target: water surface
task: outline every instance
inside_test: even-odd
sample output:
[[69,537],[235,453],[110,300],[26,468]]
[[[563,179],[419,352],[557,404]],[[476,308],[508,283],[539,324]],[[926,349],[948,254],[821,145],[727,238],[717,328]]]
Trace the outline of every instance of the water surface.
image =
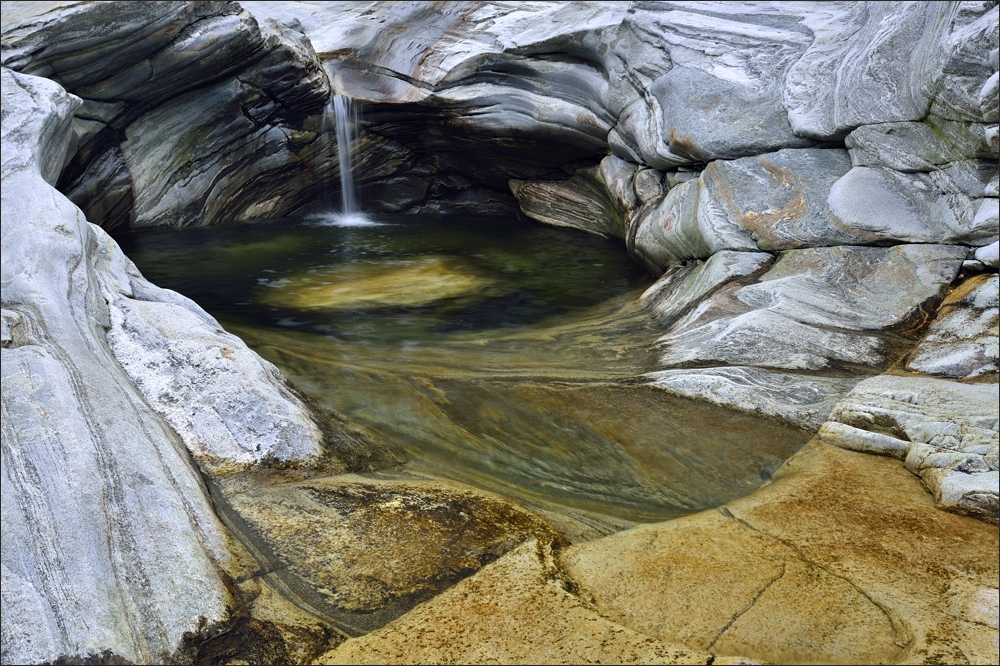
[[587,538],[642,521],[660,520],[714,506],[758,488],[809,437],[803,432],[701,403],[671,397],[636,380],[655,360],[648,347],[659,333],[636,302],[651,279],[631,261],[619,243],[574,232],[507,220],[433,216],[376,216],[361,224],[331,217],[316,217],[127,235],[118,241],[148,279],[191,297],[285,373],[300,390],[392,442],[409,462],[395,473],[451,478],[507,495],[543,514],[573,538]]

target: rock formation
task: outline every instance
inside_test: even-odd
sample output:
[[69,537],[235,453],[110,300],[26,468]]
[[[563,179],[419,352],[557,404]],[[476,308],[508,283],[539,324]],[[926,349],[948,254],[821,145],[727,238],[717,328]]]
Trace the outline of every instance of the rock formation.
[[[346,662],[367,659],[432,661],[582,659],[725,663],[724,654],[780,660],[850,659],[985,662],[995,658],[997,485],[998,11],[997,3],[420,3],[196,2],[52,4],[8,2],[2,10],[3,662],[226,660]],[[666,391],[797,424],[820,435],[771,487],[719,510],[566,548],[541,521],[489,494],[443,485],[386,487],[342,474],[390,465],[394,458],[378,441],[306,403],[276,370],[189,300],[145,281],[106,231],[219,223],[284,215],[316,201],[340,172],[324,109],[333,91],[356,98],[365,110],[354,175],[370,205],[383,211],[512,213],[621,240],[635,260],[658,278],[642,301],[664,330],[655,344],[660,366],[641,380]],[[372,513],[419,513],[435,524],[421,537],[441,556],[394,578],[377,555],[393,548],[392,531],[373,531],[362,554],[346,535],[360,526],[313,509],[324,502]],[[712,588],[728,566],[704,560],[707,542],[755,553],[743,588]],[[357,571],[336,569],[349,592],[331,596],[329,563],[308,549],[341,549],[362,562]],[[468,515],[476,537],[455,546],[455,524],[443,505]],[[881,544],[852,548],[899,523],[918,526]],[[495,634],[452,635],[458,620],[495,627]],[[663,597],[707,599],[695,608],[662,608]],[[364,638],[346,637],[391,621],[434,594],[433,600]],[[801,589],[837,602],[802,609]],[[951,516],[928,509],[914,477]],[[534,618],[557,618],[558,637],[541,631]],[[382,615],[351,631],[357,609]],[[801,530],[781,522],[781,510],[802,515]],[[946,547],[952,537],[973,544],[958,554]],[[843,448],[897,458],[872,462]],[[861,481],[893,485],[881,498]],[[482,571],[440,595],[439,590],[486,565]],[[767,619],[789,618],[772,634]],[[308,530],[330,532],[314,544]]]

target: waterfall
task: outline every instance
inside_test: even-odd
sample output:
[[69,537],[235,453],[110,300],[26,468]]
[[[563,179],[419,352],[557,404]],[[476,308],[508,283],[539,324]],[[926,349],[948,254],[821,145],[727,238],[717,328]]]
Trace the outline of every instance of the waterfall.
[[358,212],[354,188],[353,173],[352,142],[360,121],[360,116],[358,108],[352,98],[341,95],[334,95],[330,103],[333,111],[337,144],[342,198],[342,214],[346,216],[353,215]]
[[[358,209],[354,186],[352,145],[360,125],[360,109],[353,99],[344,95],[334,94],[326,106],[322,120],[322,134],[329,143],[331,132],[335,136],[339,167],[341,196],[340,212],[329,211],[312,215],[313,220],[321,224],[339,226],[372,226],[380,224],[368,219]],[[327,207],[334,208],[335,202],[325,197]]]

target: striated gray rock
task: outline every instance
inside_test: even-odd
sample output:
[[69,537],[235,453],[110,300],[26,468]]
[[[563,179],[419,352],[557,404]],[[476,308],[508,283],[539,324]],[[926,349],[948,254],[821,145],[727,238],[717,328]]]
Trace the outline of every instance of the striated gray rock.
[[[339,176],[336,144],[322,118],[331,91],[325,69],[305,35],[267,18],[259,21],[234,2],[187,3],[158,4],[153,12],[140,3],[84,3],[71,8],[10,2],[3,30],[3,62],[22,71],[50,76],[86,99],[75,122],[78,150],[58,185],[94,221],[109,231],[121,227],[186,226],[282,215],[322,197]],[[410,150],[379,135],[358,138],[355,180],[379,191],[401,191],[389,178],[401,172],[412,173],[416,160]],[[422,172],[423,193],[407,205],[423,201],[436,170]]]
[[837,403],[860,379],[853,377],[830,377],[779,372],[753,367],[733,365],[722,367],[660,370],[643,375],[650,385],[672,394],[702,400],[725,407],[764,417],[775,417],[808,430],[815,430],[822,426]]
[[1000,355],[1000,338],[998,334],[998,316],[1000,312],[1000,279],[996,274],[975,276],[964,281],[944,301],[926,334],[911,353],[905,366],[909,369],[931,374],[962,378],[997,375]]
[[778,250],[827,245],[862,244],[875,240],[872,234],[859,234],[841,225],[828,208],[826,200],[831,188],[852,166],[844,150],[814,149],[789,150],[731,161],[717,161],[710,164],[701,175],[697,217],[699,228],[709,247],[714,251],[726,249],[747,249]]
[[[978,381],[967,383],[888,375],[862,381],[823,426],[823,437],[839,446],[894,456],[922,478],[940,507],[997,522],[997,417],[996,372],[996,275],[973,276],[935,308],[963,265],[971,272],[997,266],[997,6],[993,3],[710,4],[706,3],[169,3],[5,3],[0,59],[4,69],[3,188],[3,661],[124,658],[135,662],[189,660],[209,632],[234,622],[235,557],[187,454],[216,476],[259,465],[298,468],[316,465],[328,424],[311,414],[275,371],[188,300],[148,284],[102,231],[88,224],[70,200],[106,229],[203,224],[281,215],[332,194],[339,169],[325,106],[333,90],[362,100],[366,126],[354,145],[356,178],[379,211],[507,211],[517,202],[534,219],[623,239],[632,257],[661,278],[643,298],[667,330],[659,342],[662,368],[642,381],[669,392],[817,428],[857,378],[905,359],[907,369]],[[275,551],[266,576],[280,586],[296,577],[350,611],[381,612],[389,598],[410,603],[510,548],[533,530],[490,531],[500,509],[474,497],[449,504],[441,493],[300,480],[229,496],[252,536]],[[379,559],[399,529],[417,526],[424,544],[398,561]],[[758,610],[752,635],[770,636],[771,614]],[[381,542],[364,527],[381,517],[389,521]],[[465,541],[464,509],[482,542]],[[338,640],[307,618],[319,644]],[[323,462],[336,472],[350,465],[337,457]],[[720,627],[739,634],[736,614]]]
[[900,122],[861,126],[846,137],[845,144],[849,148],[853,166],[882,166],[905,172],[935,170],[954,162],[978,158],[995,158],[995,151],[988,145],[985,126],[979,123],[947,121],[930,117],[923,122]]
[[[72,6],[16,2],[5,7],[2,48],[2,65],[27,74],[49,77],[86,99],[84,115],[121,128],[136,114],[128,102],[158,103],[182,90],[231,73],[243,65],[246,58],[256,56],[263,40],[252,17],[235,2],[167,2],[149,6],[127,3],[99,6],[87,2]],[[127,109],[132,110],[123,118],[120,114]]]
[[922,322],[925,303],[935,301],[956,276],[967,251],[963,248],[940,245],[906,245],[889,248],[845,247],[793,250],[783,253],[757,283],[744,286],[735,283],[722,288],[680,319],[657,342],[662,366],[742,364],[773,368],[812,370],[839,365],[884,368],[893,354],[878,334],[884,331],[906,331]]
[[509,185],[524,214],[531,218],[550,225],[570,227],[600,236],[623,238],[624,226],[620,209],[610,197],[607,189],[600,179],[600,171],[598,167],[581,169],[567,181],[525,181],[511,180]]
[[704,262],[678,263],[672,265],[640,298],[641,305],[651,310],[658,323],[666,327],[723,285],[735,279],[755,277],[765,271],[775,258],[769,253],[721,251],[715,254]]
[[976,201],[956,189],[949,191],[947,182],[924,173],[903,173],[883,167],[855,167],[834,184],[829,193],[828,206],[843,225],[858,234],[868,234],[872,237],[899,241],[924,243],[941,242],[983,245],[993,242],[998,234],[997,219],[986,200]]
[[805,15],[803,22],[815,35],[802,57],[788,69],[782,98],[793,130],[799,135],[821,138],[845,135],[859,125],[904,121],[920,121],[930,113],[951,120],[985,121],[979,103],[979,94],[986,79],[993,73],[988,61],[991,50],[997,47],[997,7],[986,4],[932,3],[895,4],[868,3],[854,6],[825,6]]
[[818,435],[825,441],[845,448],[888,455],[904,460],[905,467],[921,478],[940,508],[957,513],[974,516],[996,524],[998,519],[998,393],[996,384],[967,384],[934,378],[891,375],[882,375],[862,381],[838,404]]
[[624,76],[611,78],[611,99],[631,94],[633,101],[618,114],[618,121],[608,138],[610,147],[618,156],[662,170],[688,163],[741,157],[786,147],[811,145],[810,140],[795,135],[781,106],[781,82],[788,67],[800,57],[811,41],[799,7],[756,5],[638,3],[630,7],[612,49],[620,63],[611,64],[612,73],[624,70]]
[[233,602],[224,580],[236,567],[226,535],[179,437],[153,412],[117,364],[104,332],[111,326],[112,310],[103,298],[110,277],[98,267],[101,233],[51,184],[64,157],[77,100],[51,81],[1,70],[3,96],[2,175],[3,318],[2,345],[3,574],[2,659],[7,664],[114,656],[139,663],[183,659],[184,641],[227,619]]
[[670,190],[664,198],[654,205],[643,206],[634,216],[626,242],[631,255],[655,275],[660,274],[674,261],[709,257],[712,253],[699,228],[697,215],[699,195],[699,181],[695,179],[678,185]]

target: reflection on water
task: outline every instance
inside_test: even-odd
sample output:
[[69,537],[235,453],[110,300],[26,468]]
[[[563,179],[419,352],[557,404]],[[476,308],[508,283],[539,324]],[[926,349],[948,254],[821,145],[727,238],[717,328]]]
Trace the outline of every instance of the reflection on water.
[[123,236],[121,245],[150,280],[190,296],[282,370],[299,389],[394,442],[410,461],[404,472],[457,479],[510,496],[542,513],[576,539],[645,521],[661,520],[715,505],[755,489],[806,440],[806,434],[700,403],[673,398],[632,379],[652,367],[648,346],[657,333],[635,303],[649,281],[617,244],[597,238],[513,221],[381,215],[372,226],[328,226],[294,220]]

